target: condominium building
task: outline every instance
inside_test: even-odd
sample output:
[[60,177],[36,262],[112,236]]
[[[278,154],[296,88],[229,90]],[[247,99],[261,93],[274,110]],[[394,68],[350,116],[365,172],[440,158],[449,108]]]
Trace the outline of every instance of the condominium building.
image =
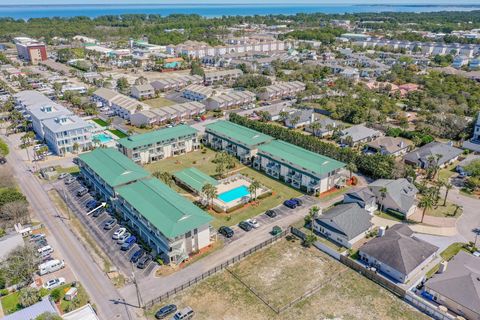
[[182,75],[180,76],[175,76],[167,78],[156,80],[151,83],[155,90],[155,91],[159,91],[164,92],[174,90],[179,90],[184,88],[192,84],[203,84],[203,77],[196,75]]
[[327,157],[304,149],[289,143],[277,140],[268,143],[260,145],[253,164],[254,168],[264,171],[267,174],[288,184],[312,194],[318,194],[330,190],[338,184],[340,171],[346,164]]
[[221,83],[223,84],[228,83],[230,83],[234,81],[238,78],[243,75],[243,71],[239,69],[226,69],[228,70],[210,71],[206,71],[204,77],[204,81],[205,85],[209,85]]
[[214,90],[208,87],[201,85],[189,85],[189,86],[185,88],[182,94],[184,98],[194,101],[202,101],[208,98],[213,94]]
[[38,64],[39,62],[47,60],[47,54],[46,47],[45,43],[29,38],[23,37],[18,37],[13,39],[17,49],[18,57],[23,60],[30,62],[32,64]]
[[43,120],[44,140],[54,154],[63,155],[67,153],[87,150],[92,147],[92,134],[91,132],[93,128],[92,124],[87,122],[75,115],[64,115],[51,119]]
[[51,103],[42,105],[38,105],[28,108],[28,112],[32,125],[34,131],[41,141],[44,139],[44,121],[51,119],[60,118],[58,117],[73,115],[71,111],[64,107],[52,101]]
[[119,93],[115,91],[103,88],[100,88],[93,93],[92,100],[99,102],[104,106],[108,106],[114,113],[116,115],[126,120],[130,120],[130,117],[134,114],[141,111],[151,109],[148,105],[125,95]]
[[273,138],[269,136],[229,121],[219,121],[209,124],[205,128],[205,143],[214,149],[224,151],[235,156],[245,163],[251,163],[251,162],[257,153],[259,146],[273,140]]
[[144,84],[142,85],[136,85],[132,87],[131,92],[132,97],[133,97],[140,100],[143,99],[153,98],[155,95],[155,90],[153,86],[149,84]]
[[204,104],[196,101],[192,101],[184,103],[172,105],[167,107],[159,108],[153,108],[149,110],[144,110],[137,112],[130,117],[130,121],[132,125],[140,127],[141,126],[149,126],[158,125],[169,122],[177,122],[185,120],[190,119],[205,112],[206,108]]
[[138,135],[134,135],[118,140],[118,145],[119,151],[138,164],[144,164],[170,157],[187,153],[198,149],[200,145],[198,138],[198,131],[190,126],[184,125],[179,125],[174,127],[162,129]]
[[256,100],[256,95],[249,91],[228,91],[230,92],[221,93],[213,96],[205,100],[205,103],[207,110],[215,110],[236,108],[247,105],[253,104]]
[[167,263],[181,263],[191,254],[197,252],[211,243],[209,223],[212,219],[208,214],[175,192],[157,179],[151,177],[149,173],[115,149],[107,148],[100,148],[79,156],[80,175],[84,178],[88,186],[92,188],[111,204],[117,213],[121,215],[126,224]]
[[269,86],[263,88],[257,95],[259,100],[271,100],[280,99],[284,97],[293,96],[305,90],[306,87],[305,84],[299,81],[294,81],[290,82],[278,82]]

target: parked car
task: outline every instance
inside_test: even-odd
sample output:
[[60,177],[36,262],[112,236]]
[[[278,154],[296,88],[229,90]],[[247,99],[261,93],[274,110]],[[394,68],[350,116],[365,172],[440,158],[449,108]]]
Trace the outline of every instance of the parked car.
[[245,221],[241,221],[238,225],[239,227],[245,231],[247,231],[247,232],[251,230],[252,228],[252,227],[249,223]]
[[135,244],[135,241],[131,242],[126,242],[121,245],[120,249],[123,251],[127,251],[131,249]]
[[218,231],[221,234],[227,238],[229,238],[233,237],[234,233],[234,231],[229,227],[225,226],[221,226]]
[[150,263],[152,260],[152,259],[151,255],[147,254],[140,259],[139,260],[137,264],[137,268],[142,269],[146,268]]
[[292,200],[285,200],[283,204],[287,207],[293,209],[295,209],[297,206],[297,202]]
[[[129,235],[129,237],[123,241],[122,246],[121,250],[122,249],[123,251],[123,245],[130,244],[133,246],[133,243],[134,245],[136,241],[136,237],[133,235]],[[126,233],[127,236],[130,233]],[[129,249],[131,246],[128,248]]]
[[158,310],[155,314],[155,318],[158,319],[163,319],[165,318],[172,313],[176,312],[177,310],[177,306],[173,304],[169,304],[169,305],[164,306]]
[[78,197],[82,197],[88,193],[88,189],[84,187],[83,187],[79,189],[76,194]]
[[177,312],[172,319],[175,320],[184,320],[191,319],[193,318],[195,314],[193,310],[189,307],[187,307]]
[[60,173],[57,178],[61,180],[62,179],[69,177],[70,175],[69,173],[63,172],[65,173]]
[[111,219],[107,221],[104,224],[104,229],[106,230],[110,230],[117,224],[117,220],[115,219]]
[[85,207],[89,210],[91,210],[98,206],[98,202],[94,199],[87,201],[87,204],[86,202]]
[[301,206],[303,205],[303,201],[301,199],[297,198],[292,198],[289,200],[296,202],[297,206]]
[[66,185],[73,184],[71,183],[75,182],[76,179],[72,176],[69,176],[65,178],[64,182]]
[[100,208],[95,211],[93,211],[95,212],[91,215],[96,218],[100,216],[105,210],[103,207],[101,208]]
[[140,258],[145,254],[145,251],[142,249],[140,249],[133,253],[133,254],[130,259],[131,262],[136,263],[137,263]]
[[268,210],[264,213],[271,218],[273,218],[277,216],[277,212],[273,209],[269,209],[271,210]]
[[48,281],[43,284],[43,288],[47,289],[49,290],[65,284],[65,278],[61,277],[60,278],[52,279]]
[[274,237],[275,236],[281,233],[282,232],[282,228],[279,226],[274,226],[272,229],[271,233]]
[[126,228],[120,227],[122,228],[117,229],[112,236],[112,239],[117,240],[123,235],[127,232]]
[[131,235],[131,233],[127,232],[125,233],[118,238],[117,243],[118,244],[122,245]]
[[44,239],[45,238],[45,234],[34,234],[30,236],[30,241],[32,242],[37,241],[41,239]]
[[254,228],[258,228],[260,227],[260,223],[255,219],[251,218],[253,219],[247,219],[246,222],[252,226]]

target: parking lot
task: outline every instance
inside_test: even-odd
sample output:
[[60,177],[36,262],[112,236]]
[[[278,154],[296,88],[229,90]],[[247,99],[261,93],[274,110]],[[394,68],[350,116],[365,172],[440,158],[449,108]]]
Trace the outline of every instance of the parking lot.
[[102,250],[106,253],[118,270],[129,276],[133,270],[136,277],[148,277],[156,267],[156,263],[152,261],[145,269],[138,269],[130,260],[133,253],[140,249],[139,245],[136,242],[128,251],[120,251],[120,245],[112,237],[116,230],[124,225],[117,223],[109,230],[104,229],[105,222],[113,218],[105,209],[98,217],[94,216],[92,210],[86,209],[86,204],[90,201],[94,199],[90,193],[78,197],[76,192],[84,186],[76,180],[76,181],[66,186],[64,182],[61,180],[55,183],[55,187],[74,215],[81,221]]
[[[274,222],[282,219],[292,213],[295,209],[291,209],[282,204],[272,209],[276,212],[277,216],[272,218],[264,213],[254,217],[259,224],[261,226],[274,223]],[[229,227],[234,231],[234,235],[230,238],[226,238],[226,237],[220,234],[219,235],[224,241],[225,244],[228,244],[239,239],[255,229],[247,232],[241,228],[237,225]],[[297,208],[309,208],[317,203],[314,198],[307,196],[303,196],[299,197],[303,202],[302,206]]]

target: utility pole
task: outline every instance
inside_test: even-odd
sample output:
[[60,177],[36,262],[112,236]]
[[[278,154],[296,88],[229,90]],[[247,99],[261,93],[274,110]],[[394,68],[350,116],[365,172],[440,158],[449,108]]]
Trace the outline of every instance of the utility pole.
[[141,308],[143,308],[143,302],[140,291],[139,290],[138,285],[134,271],[134,265],[132,261],[131,265],[132,269],[132,278],[136,291],[138,303],[138,307]]

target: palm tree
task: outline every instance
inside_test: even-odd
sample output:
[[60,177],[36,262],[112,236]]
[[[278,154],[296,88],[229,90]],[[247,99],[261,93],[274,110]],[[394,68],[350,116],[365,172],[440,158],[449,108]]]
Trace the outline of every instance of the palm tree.
[[316,122],[315,122],[311,124],[310,123],[310,128],[312,131],[312,133],[315,137],[317,134],[317,132],[321,127],[320,123]]
[[381,196],[382,201],[381,204],[381,211],[384,211],[384,201],[386,197],[387,193],[387,188],[385,187],[381,187],[379,191]]
[[26,134],[21,137],[21,140],[25,148],[27,155],[28,161],[30,161],[30,155],[29,157],[28,147],[33,139],[35,138],[35,133],[32,131],[28,131],[30,132],[24,133]]
[[431,193],[427,193],[427,194],[423,196],[419,203],[419,207],[423,208],[421,223],[423,223],[424,217],[427,210],[432,208],[434,204],[434,200]]
[[[249,186],[248,188],[252,199],[255,200],[257,196],[257,188],[258,190],[261,186],[259,182],[255,180],[253,180]],[[253,193],[253,197],[252,195]]]
[[94,147],[97,147],[100,143],[101,142],[98,136],[94,136],[92,139],[93,145],[94,143]]
[[207,183],[202,188],[202,193],[206,196],[207,200],[207,202],[211,208],[214,197],[217,197],[217,191],[216,187],[211,184]]
[[36,303],[40,300],[40,295],[37,289],[32,287],[26,287],[20,290],[19,299],[19,304],[24,307],[28,307]]
[[279,114],[279,118],[283,123],[286,120],[289,114],[289,113],[285,111],[281,111]]
[[76,142],[75,142],[72,147],[74,152],[77,153],[79,149],[80,145]]
[[444,184],[445,190],[445,194],[443,206],[446,206],[446,203],[449,191],[453,188],[453,185],[451,183],[447,182],[445,183]]
[[349,162],[346,166],[346,168],[349,172],[349,178],[352,179],[353,172],[356,172],[358,170],[356,164],[353,162]]
[[317,217],[318,213],[320,210],[320,208],[316,206],[312,206],[309,211],[308,218],[310,221],[310,230],[313,235],[313,222],[316,217]]
[[155,171],[153,174],[156,178],[160,180],[164,183],[170,187],[171,187],[172,183],[172,177],[170,173],[165,171]]

